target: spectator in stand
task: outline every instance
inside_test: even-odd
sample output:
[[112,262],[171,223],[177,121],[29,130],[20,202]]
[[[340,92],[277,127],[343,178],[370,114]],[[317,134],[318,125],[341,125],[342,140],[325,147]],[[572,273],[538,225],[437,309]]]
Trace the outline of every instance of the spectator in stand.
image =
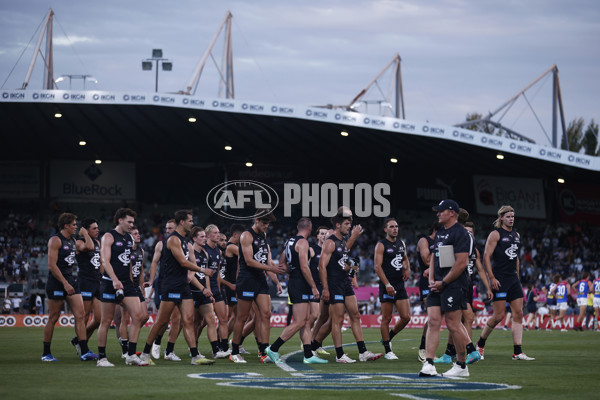
[[2,310],[2,314],[11,314],[12,308],[12,303],[10,299],[10,298],[7,297],[4,301],[3,309]]
[[35,308],[36,314],[43,314],[44,311],[42,298],[41,297],[39,294],[36,294],[35,303]]
[[13,314],[20,314],[20,312],[21,304],[23,300],[15,293],[13,296],[12,300],[12,304]]

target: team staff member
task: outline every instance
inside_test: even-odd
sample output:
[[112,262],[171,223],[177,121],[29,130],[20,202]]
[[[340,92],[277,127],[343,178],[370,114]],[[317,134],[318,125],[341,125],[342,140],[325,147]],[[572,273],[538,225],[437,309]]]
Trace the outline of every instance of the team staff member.
[[199,365],[214,364],[213,360],[200,356],[196,343],[193,318],[194,314],[194,304],[188,281],[188,271],[194,271],[203,272],[196,264],[192,246],[186,238],[193,227],[193,216],[191,210],[180,210],[175,213],[174,218],[177,225],[175,230],[166,241],[166,246],[163,250],[162,278],[161,285],[161,305],[156,320],[149,333],[144,350],[140,358],[147,363],[151,362],[150,354],[155,337],[168,323],[174,308],[178,307],[182,318],[184,336],[189,347],[192,358],[191,365]]
[[72,275],[72,269],[77,266],[76,257],[76,245],[74,237],[77,230],[77,216],[70,213],[64,213],[59,216],[58,223],[59,232],[51,237],[48,242],[48,261],[49,273],[46,287],[49,309],[49,317],[44,329],[42,361],[49,362],[60,361],[51,355],[51,342],[55,325],[58,320],[64,301],[68,304],[72,311],[75,319],[75,328],[81,353],[80,357],[82,361],[94,360],[98,357],[88,349],[84,316],[84,305],[77,280]]
[[232,341],[232,352],[229,358],[234,363],[246,363],[240,353],[240,346],[244,325],[248,319],[253,302],[257,304],[256,318],[256,334],[259,345],[259,351],[263,354],[261,361],[267,358],[264,354],[269,341],[270,329],[271,302],[268,285],[266,279],[265,272],[272,272],[276,274],[284,273],[286,269],[282,266],[275,266],[272,261],[269,247],[266,242],[266,232],[269,226],[276,219],[270,211],[258,209],[256,214],[261,216],[254,219],[254,225],[240,236],[239,262],[239,271],[236,283],[236,292],[238,300],[237,313]]
[[442,316],[445,318],[449,333],[453,338],[457,352],[457,361],[450,370],[442,375],[452,377],[459,376],[464,377],[470,375],[466,363],[466,347],[470,340],[462,322],[462,310],[467,309],[467,280],[466,269],[468,262],[468,256],[474,244],[468,233],[458,222],[459,205],[453,199],[445,199],[432,209],[437,212],[438,220],[442,226],[437,232],[435,238],[435,252],[430,261],[430,292],[428,296],[427,305],[429,324],[426,341],[426,360],[418,376],[429,377],[437,375],[433,360],[439,343],[441,322]]
[[509,303],[512,314],[512,332],[514,348],[512,359],[531,361],[536,359],[526,356],[522,349],[523,315],[523,290],[519,278],[519,250],[521,243],[519,234],[513,229],[515,217],[514,209],[508,205],[504,205],[498,211],[498,219],[494,222],[495,230],[490,233],[487,239],[484,254],[484,264],[489,277],[494,297],[493,302],[494,313],[485,326],[478,342],[477,347],[482,359],[484,358],[484,347],[487,339],[497,325],[504,318],[506,303]]
[[[467,288],[466,292],[467,298],[467,308],[462,311],[462,321],[469,338],[469,342],[467,345],[467,352],[466,363],[471,364],[479,361],[481,357],[472,342],[472,327],[475,316],[473,309],[473,279],[476,269],[486,289],[488,298],[491,299],[493,295],[489,284],[489,280],[480,262],[480,253],[476,247],[472,246],[468,259],[467,271]],[[446,350],[442,357],[434,359],[434,363],[444,363],[451,364],[456,358],[456,349],[451,335],[448,335],[448,342]],[[459,210],[458,221],[468,232],[473,243],[475,243],[474,234],[474,224],[469,221],[469,213],[465,210],[461,208]]]
[[[410,277],[410,266],[406,252],[406,244],[398,238],[398,224],[394,218],[389,218],[384,221],[384,231],[387,237],[377,243],[374,253],[374,269],[380,280],[379,287],[379,296],[381,304],[381,323],[380,328],[386,359],[397,360],[398,358],[391,350],[391,338],[401,331],[410,321],[410,307],[404,282]],[[400,318],[391,331],[389,327],[391,321],[394,305],[398,311]]]
[[353,228],[348,241],[344,238],[350,233],[352,222],[352,212],[346,207],[340,207],[337,215],[332,218],[332,224],[336,230],[324,243],[319,264],[320,279],[323,285],[322,295],[324,302],[330,302],[331,332],[336,352],[336,363],[353,363],[357,361],[351,358],[343,352],[341,328],[343,324],[344,312],[346,310],[350,319],[352,331],[356,341],[359,352],[359,361],[363,362],[377,360],[383,354],[375,354],[367,350],[364,340],[363,335],[357,301],[349,279],[349,271],[351,267],[348,263],[348,252],[355,240],[362,232],[362,228],[359,224]]
[[[103,269],[101,265],[99,234],[99,228],[96,220],[89,218],[82,220],[82,227],[79,232],[79,237],[76,241],[77,252],[76,257],[78,268],[78,282],[84,306],[84,321],[88,321],[86,328],[86,337],[87,341],[99,326],[101,319],[101,315],[100,286]],[[79,356],[81,356],[81,350],[76,335],[71,341]],[[89,322],[90,313],[93,313],[93,318]]]
[[102,367],[110,367],[115,366],[107,360],[106,351],[107,334],[115,312],[116,305],[123,303],[130,313],[132,321],[132,325],[129,334],[128,354],[125,360],[126,365],[148,365],[136,355],[137,343],[141,327],[142,315],[139,296],[131,277],[131,253],[133,246],[133,239],[130,234],[137,214],[129,208],[121,208],[116,211],[113,222],[116,227],[102,236],[101,256],[104,267],[104,274],[102,282],[102,317],[100,326],[98,330],[98,338],[99,358],[97,366]]
[[[420,296],[426,310],[427,306],[427,297],[430,292],[429,285],[429,267],[431,255],[434,251],[434,239],[437,232],[441,227],[440,223],[436,221],[433,223],[428,236],[424,236],[420,238],[417,244],[417,259],[419,264],[420,276],[419,284]],[[428,321],[426,321],[424,325],[418,353],[418,359],[421,363],[426,361],[426,353],[425,349],[426,345],[426,336],[428,328]]]

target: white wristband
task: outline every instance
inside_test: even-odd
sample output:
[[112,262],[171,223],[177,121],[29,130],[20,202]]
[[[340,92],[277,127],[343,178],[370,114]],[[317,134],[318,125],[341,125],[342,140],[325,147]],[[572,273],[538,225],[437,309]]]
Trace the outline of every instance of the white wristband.
[[387,288],[393,288],[393,286],[389,283],[384,286]]

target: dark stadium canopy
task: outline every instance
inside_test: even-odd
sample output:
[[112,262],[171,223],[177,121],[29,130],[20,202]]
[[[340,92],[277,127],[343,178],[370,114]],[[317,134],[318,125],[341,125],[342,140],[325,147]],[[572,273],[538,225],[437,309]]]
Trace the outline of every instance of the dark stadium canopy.
[[[240,165],[251,160],[256,167],[262,164],[295,166],[299,168],[317,164],[331,168],[360,168],[374,171],[393,168],[402,176],[416,173],[453,175],[478,173],[507,176],[546,178],[562,177],[581,182],[598,182],[598,172],[507,153],[502,161],[496,159],[497,151],[459,142],[313,120],[285,117],[148,105],[68,104],[24,102],[0,102],[0,116],[2,120],[2,160],[48,160],[53,159],[133,161],[140,165],[177,162],[229,164]],[[78,146],[78,141],[83,138],[89,144],[84,147]],[[391,156],[400,160],[396,165],[389,162]],[[346,138],[339,134],[342,130],[350,132]],[[232,145],[233,151],[224,150],[225,145]],[[61,112],[62,118],[54,118],[56,112]],[[187,120],[191,117],[197,118],[193,124]]]

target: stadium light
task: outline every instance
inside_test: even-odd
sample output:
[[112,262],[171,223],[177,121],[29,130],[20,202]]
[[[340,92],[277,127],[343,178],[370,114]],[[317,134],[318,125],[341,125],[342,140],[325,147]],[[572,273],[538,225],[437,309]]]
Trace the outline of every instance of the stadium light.
[[95,165],[96,164],[98,165],[102,163],[102,160],[100,159],[96,159],[95,161]]
[[163,58],[163,54],[162,49],[152,49],[152,57],[149,59],[142,60],[142,71],[148,71],[152,70],[152,65],[155,61],[156,65],[155,86],[155,92],[158,92],[158,74],[159,68],[158,64],[161,62],[163,72],[164,71],[172,71],[173,65],[172,61],[165,58]]
[[390,162],[396,164],[394,163],[398,163],[398,159],[396,158],[390,158]]
[[56,112],[54,115],[55,118],[61,118],[62,116],[63,115],[59,112]]
[[504,155],[500,153],[499,152],[496,156],[497,159],[502,160],[504,159]]
[[191,123],[193,123],[197,121],[195,117],[191,117],[187,120]]
[[87,74],[64,74],[66,75],[62,75],[55,80],[55,84],[63,81],[67,79],[68,77],[69,81],[69,90],[73,89],[72,88],[72,80],[75,79],[81,79],[83,82],[83,89],[85,92],[86,88],[86,81],[90,81],[93,83],[97,84],[98,80],[91,75]]
[[227,145],[223,148],[227,151],[231,151],[232,150],[232,146],[228,145]]
[[85,140],[81,140],[78,142],[79,146],[86,146],[87,142]]
[[565,179],[563,178],[558,178],[557,181],[558,183],[563,184],[565,183]]
[[343,132],[340,132],[341,136],[347,137],[348,135],[349,137],[349,133],[345,131],[341,131]]
[[246,162],[245,165],[247,167],[252,167],[253,165],[253,163],[251,162]]

